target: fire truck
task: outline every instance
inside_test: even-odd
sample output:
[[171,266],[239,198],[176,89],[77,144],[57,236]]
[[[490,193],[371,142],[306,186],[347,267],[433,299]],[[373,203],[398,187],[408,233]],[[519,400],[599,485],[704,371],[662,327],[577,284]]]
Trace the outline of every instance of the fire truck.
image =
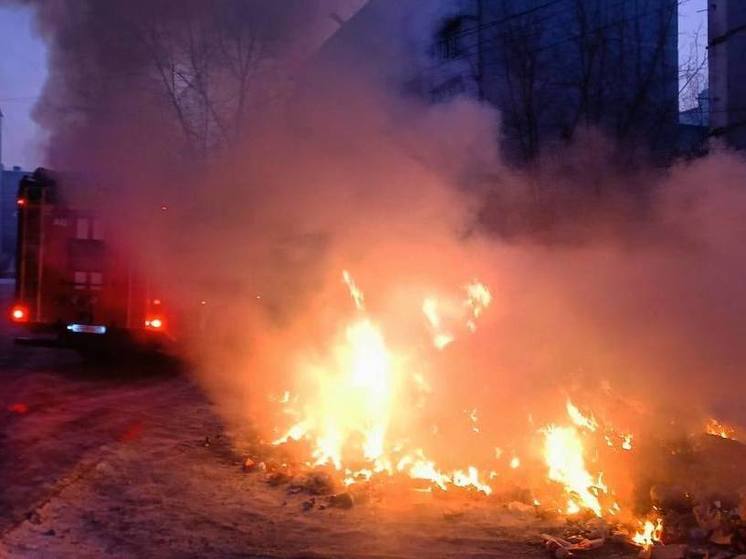
[[94,349],[132,347],[149,351],[168,351],[173,341],[173,325],[168,314],[166,304],[150,279],[134,266],[131,258],[113,243],[107,241],[105,224],[93,211],[73,206],[66,198],[60,177],[46,169],[40,168],[21,180],[17,199],[18,227],[15,300],[9,312],[11,321],[26,328],[28,336],[16,338],[18,342],[33,345],[67,346],[83,350]]

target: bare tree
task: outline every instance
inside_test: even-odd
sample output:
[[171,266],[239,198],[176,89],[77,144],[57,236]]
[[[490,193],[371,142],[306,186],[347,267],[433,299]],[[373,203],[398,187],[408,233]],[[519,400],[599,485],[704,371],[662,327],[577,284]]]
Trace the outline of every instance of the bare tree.
[[238,0],[216,3],[209,11],[185,12],[182,18],[152,18],[139,23],[137,31],[151,64],[157,85],[156,92],[162,94],[171,108],[188,147],[192,153],[205,157],[227,144],[237,141],[247,130],[252,109],[268,96],[267,87],[269,74],[277,70],[272,64],[271,41],[262,31],[262,22]]
[[505,69],[506,94],[503,111],[504,124],[515,134],[523,156],[527,159],[533,159],[539,152],[540,116],[542,85],[541,59],[536,55],[543,36],[543,26],[534,14],[510,23],[501,36],[502,42],[501,56]]
[[707,83],[707,64],[708,60],[707,51],[704,47],[706,43],[706,32],[701,26],[690,35],[689,48],[686,58],[681,64],[679,70],[679,78],[680,88],[679,92],[680,108],[684,110],[699,106],[699,98]]
[[547,145],[572,139],[579,127],[599,126],[623,143],[642,144],[641,139],[654,149],[672,142],[678,108],[676,67],[671,61],[675,55],[677,0],[564,0],[546,3],[539,8],[511,14],[511,2],[503,2],[501,11],[491,16],[505,23],[493,26],[480,48],[487,51],[486,72],[499,76],[486,97],[500,108],[509,146],[521,161],[532,161]]

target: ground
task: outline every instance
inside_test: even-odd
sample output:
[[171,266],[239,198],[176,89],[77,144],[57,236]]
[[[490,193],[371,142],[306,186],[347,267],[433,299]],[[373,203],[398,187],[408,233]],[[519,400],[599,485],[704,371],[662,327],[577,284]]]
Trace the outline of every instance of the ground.
[[[262,557],[320,558],[325,557],[405,558],[410,557],[528,558],[548,556],[540,544],[539,533],[548,527],[539,521],[488,503],[444,501],[425,497],[422,502],[362,504],[347,511],[335,508],[303,510],[308,494],[290,495],[285,487],[270,487],[261,473],[245,473],[242,468],[243,457],[225,436],[222,424],[199,387],[183,374],[140,375],[136,369],[112,376],[106,367],[85,365],[73,354],[60,350],[13,346],[13,330],[3,325],[0,350],[0,558],[42,558],[157,557],[161,558]],[[588,557],[635,557],[634,552],[608,546]]]

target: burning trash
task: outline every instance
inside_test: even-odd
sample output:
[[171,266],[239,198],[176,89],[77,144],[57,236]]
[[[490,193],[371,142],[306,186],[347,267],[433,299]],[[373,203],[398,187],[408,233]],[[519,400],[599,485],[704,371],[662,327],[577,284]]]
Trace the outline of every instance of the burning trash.
[[662,520],[658,518],[653,520],[645,520],[642,524],[642,528],[632,536],[632,540],[634,543],[642,547],[641,556],[647,555],[649,556],[651,548],[657,543],[661,541],[661,537],[663,530]]
[[599,498],[599,493],[607,493],[608,489],[603,482],[600,475],[595,481],[587,470],[584,461],[584,451],[581,440],[575,428],[567,427],[549,426],[546,430],[545,453],[546,461],[549,468],[549,479],[562,484],[569,495],[565,513],[574,514],[584,509],[590,509],[598,516],[602,516],[602,508]]
[[735,436],[736,432],[735,428],[731,426],[722,423],[711,417],[708,421],[705,427],[705,432],[710,435],[717,436],[723,438],[736,440]]
[[[317,360],[299,364],[308,381],[303,387],[289,386],[272,400],[292,422],[268,447],[270,452],[286,453],[281,466],[263,466],[268,484],[288,486],[288,492],[312,496],[301,504],[302,511],[329,508],[349,509],[358,504],[384,500],[396,489],[397,500],[408,494],[455,499],[478,499],[501,506],[510,513],[539,518],[547,516],[566,519],[567,527],[563,534],[543,534],[545,548],[555,557],[572,557],[608,545],[622,545],[644,557],[675,557],[714,544],[739,550],[742,534],[737,513],[721,504],[714,508],[698,504],[683,490],[661,485],[652,486],[646,511],[630,498],[629,482],[618,474],[620,464],[641,459],[646,442],[628,430],[618,430],[606,416],[566,396],[553,420],[539,425],[533,412],[525,429],[529,445],[492,439],[479,406],[460,409],[463,437],[471,437],[487,450],[485,457],[475,463],[442,465],[428,447],[440,431],[433,428],[426,433],[402,428],[402,402],[419,402],[406,417],[426,409],[428,399],[437,395],[423,368],[416,368],[410,354],[406,360],[390,336],[387,323],[376,316],[374,295],[367,295],[347,270],[340,275],[353,306],[332,338],[327,352],[317,355]],[[417,356],[423,362],[456,350],[464,335],[479,336],[478,322],[488,312],[494,296],[486,285],[475,281],[464,286],[464,298],[423,296],[421,331],[430,339]],[[707,431],[721,438],[731,438],[735,430],[710,420]],[[263,471],[252,458],[244,464],[245,471]],[[444,513],[444,518],[460,519],[462,512]],[[507,488],[524,486],[520,495]]]
[[[423,480],[444,491],[449,487],[470,488],[489,496],[492,490],[481,472],[472,464],[449,472],[440,470],[419,447],[406,448],[402,442],[392,442],[390,435],[396,404],[409,381],[409,389],[421,393],[427,389],[424,380],[418,375],[408,376],[389,348],[381,328],[367,313],[363,291],[357,285],[349,272],[345,270],[341,276],[354,304],[356,317],[347,324],[333,346],[328,362],[310,365],[310,373],[317,383],[312,402],[299,413],[303,418],[272,443],[278,447],[292,441],[306,440],[312,447],[306,465],[311,466],[331,466],[335,471],[344,472],[347,485],[379,475],[389,476],[404,474],[415,480]],[[455,325],[457,320],[463,319],[466,332],[476,331],[476,321],[491,301],[491,294],[484,285],[474,281],[464,287],[465,297],[460,305],[450,301],[442,318],[433,299],[426,297],[423,310],[433,337],[433,345],[439,352],[455,339],[455,334],[444,334],[445,323]],[[478,433],[477,410],[473,409],[468,414],[474,432]],[[349,467],[354,462],[362,463],[363,467]],[[289,415],[299,415],[295,410]]]
[[[273,452],[287,452],[292,465],[265,470],[270,485],[288,484],[289,491],[328,496],[326,501],[304,500],[302,509],[309,512],[317,506],[347,509],[397,487],[406,492],[454,498],[485,499],[502,503],[510,513],[535,515],[550,514],[592,526],[591,519],[599,521],[593,528],[564,536],[545,536],[546,548],[559,558],[601,547],[615,538],[648,552],[662,540],[662,519],[638,521],[631,512],[631,503],[624,503],[604,472],[601,457],[608,454],[615,461],[634,454],[633,433],[617,431],[611,423],[565,397],[562,416],[538,428],[532,413],[525,432],[534,442],[521,452],[494,445],[477,406],[461,410],[464,436],[473,437],[489,451],[479,462],[442,466],[426,448],[440,435],[437,427],[426,434],[408,430],[402,414],[402,402],[419,402],[410,412],[416,416],[434,393],[429,379],[390,340],[386,323],[375,316],[375,296],[368,296],[346,269],[341,276],[352,305],[326,351],[299,365],[307,382],[301,387],[288,386],[273,401],[292,422],[269,446]],[[422,333],[430,338],[430,344],[421,346],[419,358],[424,362],[457,349],[463,336],[479,336],[478,323],[488,311],[494,297],[487,286],[475,280],[464,287],[463,298],[423,296],[421,310],[425,320],[420,323]],[[505,487],[519,482],[527,489],[517,501]],[[254,460],[248,459],[244,470],[257,471]]]

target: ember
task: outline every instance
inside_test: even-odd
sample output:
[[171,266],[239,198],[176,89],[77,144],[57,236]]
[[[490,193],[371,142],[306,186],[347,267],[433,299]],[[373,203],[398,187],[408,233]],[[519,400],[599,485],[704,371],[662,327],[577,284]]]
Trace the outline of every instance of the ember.
[[659,518],[654,520],[645,520],[640,531],[634,534],[632,541],[644,549],[648,549],[656,543],[660,542],[663,529],[662,520]]
[[735,440],[735,436],[736,430],[732,427],[724,424],[720,422],[713,418],[711,418],[707,423],[705,427],[706,433],[711,435],[718,436],[722,438],[731,439]]

